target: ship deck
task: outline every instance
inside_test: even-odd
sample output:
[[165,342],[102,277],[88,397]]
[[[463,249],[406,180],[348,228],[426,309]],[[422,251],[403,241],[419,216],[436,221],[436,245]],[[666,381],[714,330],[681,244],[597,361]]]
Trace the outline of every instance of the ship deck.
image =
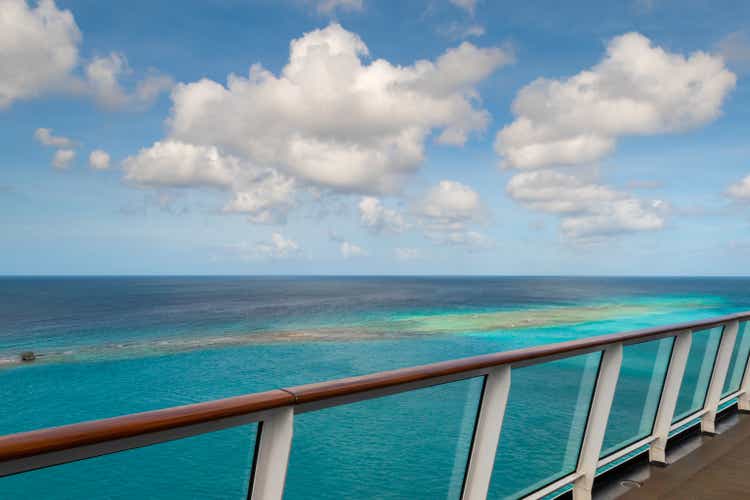
[[669,451],[667,466],[646,465],[623,475],[609,492],[602,492],[594,497],[605,498],[619,498],[625,500],[661,499],[668,500],[729,499],[750,498],[750,415],[735,412],[717,426],[718,434],[714,436],[699,435],[686,440]]

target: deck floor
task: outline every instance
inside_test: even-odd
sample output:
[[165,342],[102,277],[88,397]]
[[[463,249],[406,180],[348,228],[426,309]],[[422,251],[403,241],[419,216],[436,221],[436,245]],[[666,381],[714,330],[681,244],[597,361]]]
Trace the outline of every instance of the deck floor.
[[702,436],[700,446],[688,453],[665,468],[650,466],[648,477],[639,488],[634,488],[620,498],[628,500],[653,499],[697,500],[712,499],[750,499],[750,415],[738,415],[737,423],[715,437]]

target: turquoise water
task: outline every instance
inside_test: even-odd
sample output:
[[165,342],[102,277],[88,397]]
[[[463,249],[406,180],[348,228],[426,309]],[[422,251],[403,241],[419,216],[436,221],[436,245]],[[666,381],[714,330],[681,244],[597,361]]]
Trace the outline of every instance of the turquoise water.
[[[593,278],[107,278],[9,279],[0,279],[0,393],[5,402],[0,419],[0,433],[9,433],[460,357],[687,320],[750,309],[749,279]],[[481,388],[481,380],[471,380],[297,416],[285,498],[458,498]],[[256,426],[250,426],[0,479],[0,498],[243,498],[247,486]],[[570,472],[576,459],[598,361],[597,354],[515,371],[491,488],[491,498],[514,497]],[[612,450],[647,433],[671,345],[652,343],[627,348],[605,447]],[[691,354],[683,406],[688,409],[700,398],[706,350],[713,349],[709,331]],[[16,357],[25,349],[42,355],[36,363],[20,365]]]

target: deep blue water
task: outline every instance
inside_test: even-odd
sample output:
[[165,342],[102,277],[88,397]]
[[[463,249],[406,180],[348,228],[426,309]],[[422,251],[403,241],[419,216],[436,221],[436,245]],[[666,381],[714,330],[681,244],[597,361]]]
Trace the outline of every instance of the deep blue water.
[[[705,317],[750,309],[750,278],[415,278],[411,277],[323,278],[191,277],[103,278],[0,278],[0,433],[9,433],[466,356]],[[481,380],[467,381],[297,416],[285,498],[458,498],[481,387]],[[0,498],[243,498],[252,458],[255,426],[245,427],[1,479]],[[512,497],[568,472],[574,466],[599,356],[595,354],[516,371],[491,487],[493,498]],[[671,345],[665,342],[628,347],[605,446],[611,449],[649,430],[649,402],[653,402]],[[706,358],[720,332],[697,334],[688,383],[699,388]],[[18,354],[28,349],[42,355],[36,363],[18,365]],[[690,409],[700,391],[686,386],[683,408]],[[528,326],[523,318],[545,318],[545,322]]]

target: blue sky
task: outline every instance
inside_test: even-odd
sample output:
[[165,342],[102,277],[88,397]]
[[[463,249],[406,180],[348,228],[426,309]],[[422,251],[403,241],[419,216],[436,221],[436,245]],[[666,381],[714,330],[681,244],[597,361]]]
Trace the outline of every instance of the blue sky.
[[181,2],[121,2],[0,0],[0,94],[0,274],[11,274],[744,274],[750,274],[750,85],[750,3],[644,0],[609,2],[546,2],[321,0]]

